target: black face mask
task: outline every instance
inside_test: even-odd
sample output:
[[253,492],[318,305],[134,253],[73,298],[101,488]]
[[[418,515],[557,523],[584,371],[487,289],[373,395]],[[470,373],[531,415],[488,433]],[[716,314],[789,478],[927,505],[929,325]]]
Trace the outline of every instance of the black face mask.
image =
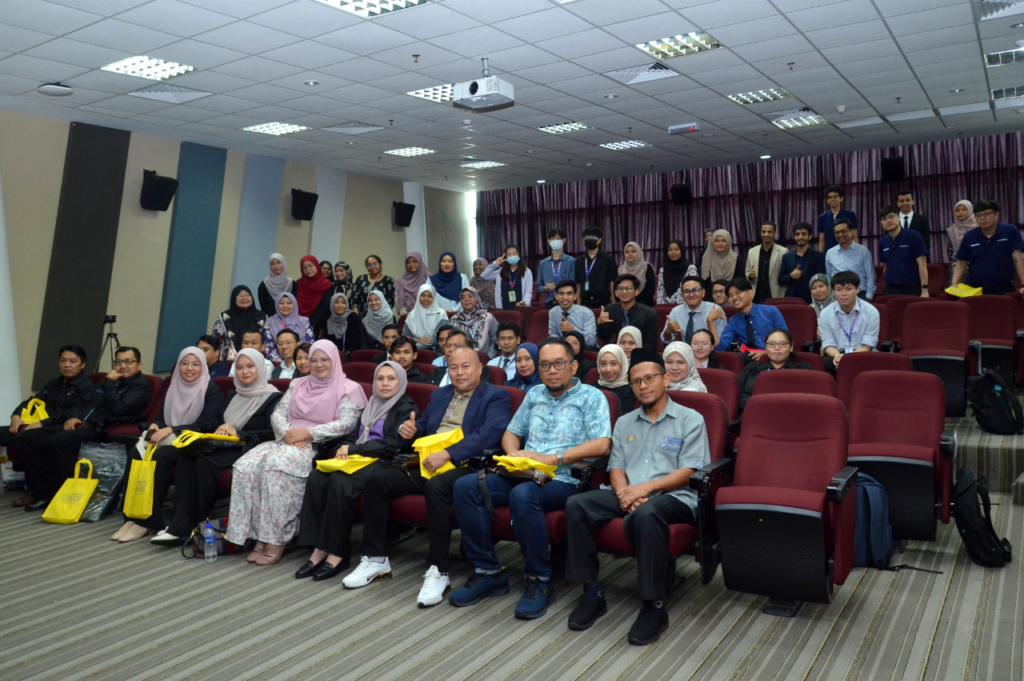
[[598,240],[595,238],[588,238],[584,240],[585,247],[589,250],[596,249],[598,245]]

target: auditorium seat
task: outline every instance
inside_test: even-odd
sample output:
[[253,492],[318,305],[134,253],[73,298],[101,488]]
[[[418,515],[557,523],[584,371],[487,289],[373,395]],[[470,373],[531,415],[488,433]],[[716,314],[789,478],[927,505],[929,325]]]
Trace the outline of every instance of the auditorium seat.
[[598,351],[594,350],[584,350],[584,358],[596,364],[598,357]]
[[836,387],[835,382],[831,375],[823,371],[796,370],[764,371],[756,378],[752,396],[778,394],[809,394],[836,397]]
[[596,367],[589,369],[584,383],[589,384],[595,384],[600,378],[599,369]]
[[785,304],[777,307],[786,323],[787,328],[793,339],[793,345],[795,349],[802,349],[804,345],[812,343],[816,340],[817,328],[817,316],[812,308],[805,304],[797,305]]
[[[877,306],[880,305],[886,305],[889,301],[898,296],[894,295],[877,294],[871,302],[871,303]],[[880,286],[877,290],[882,292],[883,288]]]
[[149,404],[141,416],[114,417],[104,421],[107,436],[123,435],[137,438],[142,432],[143,428],[156,420],[159,415],[164,396],[171,380],[170,376],[162,379],[156,376],[146,375],[152,391],[152,395]]
[[710,394],[716,395],[722,399],[726,406],[729,419],[733,420],[739,417],[739,399],[740,393],[737,374],[724,369],[700,368],[698,374]]
[[1004,295],[1014,301],[1016,306],[1016,324],[1018,330],[1024,330],[1024,296],[1022,296],[1020,292],[1016,291]]
[[913,371],[913,364],[908,356],[895,353],[871,352],[858,352],[844,355],[837,370],[836,377],[837,396],[843,404],[849,408],[852,400],[854,380],[862,373],[873,371]]
[[909,306],[904,317],[901,344],[901,353],[910,357],[915,370],[935,374],[941,378],[945,388],[946,406],[946,415],[952,417],[963,417],[966,412],[965,381],[970,368],[967,361],[971,322],[971,308],[960,302],[932,301],[919,298],[922,302]]
[[226,400],[229,393],[234,390],[234,377],[219,377],[212,380],[220,389],[223,397]]
[[845,410],[837,398],[814,395],[785,395],[761,395],[750,398],[745,411],[743,432],[735,459],[724,458],[708,465],[691,478],[691,488],[713,487],[717,477],[733,472],[732,486],[723,486],[700,500],[699,517],[706,518],[713,512],[714,523],[708,528],[702,565],[704,583],[709,583],[720,562],[726,587],[732,590],[770,597],[765,613],[793,617],[803,601],[830,603],[834,584],[843,584],[852,568],[855,524],[855,468],[847,467],[847,422]]
[[507,375],[505,371],[499,367],[495,366],[483,366],[484,370],[489,371],[491,382],[493,385],[502,386],[507,379]]
[[521,331],[526,328],[525,323],[525,319],[523,313],[518,310],[507,310],[492,308],[487,310],[495,319],[499,324],[503,322],[513,322]]
[[731,306],[723,307],[727,320],[733,316],[738,313],[738,310],[730,305]]
[[928,279],[928,292],[930,297],[935,297],[942,293],[948,284],[949,278],[949,263],[930,263],[927,265]]
[[903,323],[906,316],[906,311],[909,306],[925,302],[936,302],[919,296],[900,295],[898,296],[891,296],[885,304],[889,310],[891,332],[893,340],[901,344],[903,333]]
[[893,352],[892,334],[891,327],[891,320],[888,306],[883,304],[874,305],[879,314],[879,343],[877,349],[883,352]]
[[529,323],[529,327],[526,331],[526,340],[531,343],[538,344],[548,337],[549,329],[549,321],[548,310],[533,314]]
[[351,351],[347,362],[367,362],[372,363],[374,357],[382,352],[382,350],[364,349]]
[[734,373],[738,376],[741,372],[746,362],[744,358],[738,353],[727,351],[719,351],[715,350],[715,355],[720,365],[724,368]]
[[1015,356],[1017,355],[1017,310],[1014,301],[1006,296],[975,296],[961,299],[971,310],[970,344],[977,355],[977,373],[990,369],[1001,375],[1010,386],[1014,385]]
[[810,308],[809,306],[802,298],[796,297],[779,297],[777,298],[769,298],[764,301],[764,304],[778,307],[786,305],[799,305]]
[[430,384],[416,383],[407,384],[406,393],[416,404],[421,413],[425,412],[431,396],[436,387]]
[[[796,361],[810,364],[816,371],[824,371],[824,365],[822,357],[817,353],[797,351],[792,353],[795,360]],[[762,355],[762,361],[767,361],[766,359],[767,355]]]
[[89,373],[88,378],[90,379],[94,386],[99,384],[107,375],[106,373]]
[[952,448],[943,444],[945,405],[942,382],[936,375],[902,371],[873,371],[861,374],[855,379],[852,402],[849,406],[850,430],[848,463],[874,478],[886,488],[893,539],[934,541],[936,533],[936,518],[949,522],[953,465]]
[[269,379],[268,382],[271,385],[278,388],[279,392],[285,393],[289,388],[293,379],[282,379]]
[[417,349],[416,363],[420,363],[431,364],[437,357],[437,353],[428,349]]
[[371,362],[359,361],[351,361],[343,365],[344,372],[349,379],[354,381],[372,384],[375,372],[379,365]]

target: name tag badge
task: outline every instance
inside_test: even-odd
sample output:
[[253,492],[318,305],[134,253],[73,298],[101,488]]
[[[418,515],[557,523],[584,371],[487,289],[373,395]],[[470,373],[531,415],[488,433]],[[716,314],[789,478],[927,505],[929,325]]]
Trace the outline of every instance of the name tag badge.
[[510,302],[516,302],[516,295],[514,291],[509,291],[508,297]]
[[586,281],[585,284],[584,290],[587,291],[589,291],[590,287],[589,286],[589,281]]

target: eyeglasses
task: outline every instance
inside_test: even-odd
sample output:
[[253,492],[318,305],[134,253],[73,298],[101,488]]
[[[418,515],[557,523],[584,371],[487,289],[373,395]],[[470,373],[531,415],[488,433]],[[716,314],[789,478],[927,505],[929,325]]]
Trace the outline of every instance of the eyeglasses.
[[179,366],[182,368],[199,368],[203,365],[200,362],[196,361],[189,362],[187,361],[182,361]]
[[702,288],[694,288],[692,289],[683,289],[682,293],[685,296],[696,296],[701,292]]
[[630,380],[629,383],[634,388],[639,386],[641,382],[647,385],[651,385],[663,374],[648,374],[639,378]]
[[766,343],[766,349],[786,349],[791,344],[787,341],[775,342],[770,341]]
[[560,359],[553,362],[547,361],[543,361],[539,363],[539,368],[543,371],[547,371],[554,367],[555,369],[560,371],[565,369],[570,364],[569,360]]
[[124,366],[130,366],[137,361],[133,359],[124,359],[122,360],[114,360],[113,366],[117,367]]
[[836,236],[846,235],[850,233],[849,229],[844,228],[844,229],[834,231]]
[[898,220],[899,216],[895,213],[891,213],[886,215],[882,218],[885,221]]
[[741,299],[746,291],[736,291],[727,295],[730,300],[734,300]]
[[310,366],[330,366],[331,362],[330,358],[323,358],[319,359],[311,359],[307,361]]
[[826,196],[826,200],[837,200],[842,198],[842,197],[836,194],[830,194]]
[[616,287],[615,291],[620,293],[625,292],[630,292],[634,291],[634,287]]
[[990,210],[979,212],[974,214],[976,218],[990,218],[995,216],[996,214],[995,212]]

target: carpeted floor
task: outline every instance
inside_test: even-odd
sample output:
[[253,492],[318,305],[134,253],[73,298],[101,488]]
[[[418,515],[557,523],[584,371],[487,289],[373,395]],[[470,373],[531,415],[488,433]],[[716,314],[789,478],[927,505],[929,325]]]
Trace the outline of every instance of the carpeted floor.
[[[118,516],[93,525],[54,526],[9,505],[14,495],[0,495],[0,565],[3,626],[0,641],[0,679],[299,679],[450,680],[459,679],[739,679],[768,680],[967,679],[1018,680],[1024,678],[1024,597],[1021,561],[999,570],[980,569],[967,560],[953,525],[942,526],[937,543],[913,543],[894,560],[941,571],[940,575],[913,571],[885,572],[857,568],[829,605],[806,605],[794,620],[761,615],[764,599],[725,590],[720,576],[703,588],[692,559],[681,560],[677,572],[687,578],[669,600],[671,627],[657,644],[639,649],[624,640],[637,610],[635,562],[605,556],[602,571],[610,611],[589,632],[569,632],[565,622],[581,590],[556,581],[557,600],[543,619],[525,623],[512,618],[522,564],[517,545],[502,543],[498,550],[513,583],[513,594],[461,610],[444,603],[432,609],[417,609],[414,599],[421,583],[426,540],[422,533],[396,547],[392,555],[395,578],[358,591],[344,591],[339,578],[318,584],[291,577],[308,555],[296,549],[276,566],[255,569],[239,557],[222,557],[214,564],[182,559],[176,550],[159,549],[144,542],[122,546],[107,540],[122,522]],[[1024,544],[1024,508],[1011,505],[1007,495],[996,495],[995,526],[1019,550]],[[453,578],[461,585],[469,571],[459,563]]]
[[946,419],[946,429],[954,431],[958,440],[957,467],[970,466],[975,470],[977,476],[984,476],[988,478],[990,491],[1010,493],[1014,481],[1024,473],[1024,436],[990,434],[981,429],[968,408],[967,417]]

